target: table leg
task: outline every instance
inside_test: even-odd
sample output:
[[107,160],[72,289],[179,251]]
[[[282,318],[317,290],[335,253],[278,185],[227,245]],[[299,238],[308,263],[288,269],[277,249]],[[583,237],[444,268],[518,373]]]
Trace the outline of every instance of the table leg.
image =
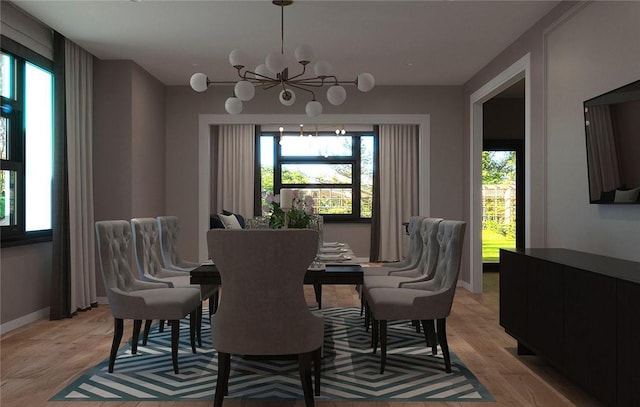
[[316,283],[314,285],[314,289],[316,300],[318,304],[318,308],[321,309],[322,307],[322,284]]

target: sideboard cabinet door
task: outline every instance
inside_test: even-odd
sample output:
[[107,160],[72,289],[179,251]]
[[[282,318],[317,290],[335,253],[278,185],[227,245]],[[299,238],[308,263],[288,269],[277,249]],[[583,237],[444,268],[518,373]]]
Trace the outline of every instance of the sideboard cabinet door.
[[565,365],[567,375],[608,405],[616,405],[616,280],[610,277],[566,266],[564,270],[564,325]]
[[618,371],[617,380],[618,392],[617,406],[640,406],[640,370],[638,366],[640,359],[640,284],[621,280],[617,281],[618,309],[617,353]]
[[527,283],[527,269],[528,257],[511,251],[501,250],[500,253],[500,325],[504,327],[507,332],[519,340],[526,342],[527,334],[526,330],[527,324],[527,303],[526,299]]
[[564,266],[535,258],[529,258],[527,277],[527,338],[534,351],[556,367],[562,370],[564,363],[563,334],[563,272]]

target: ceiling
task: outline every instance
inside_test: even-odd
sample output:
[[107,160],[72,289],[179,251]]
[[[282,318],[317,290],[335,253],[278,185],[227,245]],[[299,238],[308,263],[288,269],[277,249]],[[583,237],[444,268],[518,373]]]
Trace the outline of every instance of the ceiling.
[[[332,63],[334,73],[340,80],[353,80],[359,72],[369,72],[375,76],[377,85],[462,85],[556,5],[559,1],[364,1],[335,1],[299,0],[284,9],[284,50],[294,66],[293,51],[300,43],[310,44],[317,59],[325,59]],[[228,61],[229,52],[235,48],[243,49],[251,58],[250,69],[263,62],[266,53],[280,49],[280,9],[267,0],[257,1],[113,0],[101,1],[13,0],[14,4],[77,43],[101,59],[126,59],[134,61],[166,85],[187,85],[193,72],[204,72],[213,80],[234,81],[238,77]]]

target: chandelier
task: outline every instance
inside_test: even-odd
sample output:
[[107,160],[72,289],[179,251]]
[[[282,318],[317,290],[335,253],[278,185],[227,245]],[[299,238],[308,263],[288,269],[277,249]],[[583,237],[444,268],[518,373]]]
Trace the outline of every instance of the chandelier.
[[293,105],[296,99],[295,89],[308,94],[311,99],[306,105],[305,110],[308,117],[315,117],[321,114],[323,107],[316,97],[316,91],[326,88],[326,99],[333,105],[341,105],[346,99],[346,90],[342,85],[354,85],[362,92],[369,92],[375,86],[375,78],[369,73],[361,73],[352,81],[344,81],[331,74],[331,64],[324,60],[320,60],[313,65],[314,76],[307,75],[307,67],[311,62],[313,55],[311,47],[305,44],[298,46],[295,50],[295,57],[300,67],[301,72],[291,75],[286,64],[284,53],[284,7],[292,4],[293,0],[272,0],[273,4],[281,7],[281,49],[270,53],[266,56],[265,63],[257,66],[254,71],[246,69],[247,57],[241,50],[235,49],[229,54],[229,62],[235,68],[240,79],[237,83],[225,81],[212,81],[203,73],[196,73],[191,76],[190,83],[192,89],[198,92],[203,92],[212,84],[234,84],[234,95],[228,98],[225,103],[225,109],[230,114],[237,114],[242,112],[244,102],[250,101],[255,96],[255,88],[259,87],[265,90],[274,88],[280,89],[279,98],[282,105],[289,106]]

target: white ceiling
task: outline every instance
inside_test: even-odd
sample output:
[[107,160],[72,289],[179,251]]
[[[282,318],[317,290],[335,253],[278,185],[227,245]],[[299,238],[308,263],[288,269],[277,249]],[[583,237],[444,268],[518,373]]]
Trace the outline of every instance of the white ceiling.
[[[292,56],[296,46],[302,43],[311,44],[317,59],[327,59],[333,64],[333,73],[341,80],[353,80],[359,72],[370,72],[375,76],[377,85],[462,85],[556,5],[559,1],[334,1],[300,0],[284,9],[284,53]],[[119,0],[101,1],[15,0],[14,4],[77,43],[101,59],[131,59],[167,85],[187,85],[192,72],[205,72],[212,80],[237,80],[235,70],[228,64],[228,53],[236,47],[251,55],[251,68],[262,62],[267,53],[280,48],[280,8],[272,5],[270,0],[253,1]]]

